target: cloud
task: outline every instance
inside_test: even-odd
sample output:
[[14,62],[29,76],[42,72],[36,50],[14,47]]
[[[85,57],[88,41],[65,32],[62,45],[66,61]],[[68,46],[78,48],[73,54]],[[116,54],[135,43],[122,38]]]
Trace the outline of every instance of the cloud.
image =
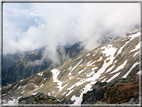
[[3,23],[4,27],[3,36],[3,48],[4,54],[11,53],[15,53],[17,50],[26,51],[32,50],[46,46],[45,56],[50,53],[50,58],[56,62],[57,58],[57,52],[56,50],[58,46],[64,46],[68,44],[73,44],[79,41],[83,41],[87,50],[93,49],[100,45],[96,41],[102,36],[102,32],[109,30],[113,33],[119,35],[123,35],[127,31],[135,24],[140,24],[140,4],[136,3],[31,3],[33,4],[25,3],[20,4],[16,3],[5,3],[3,6]]

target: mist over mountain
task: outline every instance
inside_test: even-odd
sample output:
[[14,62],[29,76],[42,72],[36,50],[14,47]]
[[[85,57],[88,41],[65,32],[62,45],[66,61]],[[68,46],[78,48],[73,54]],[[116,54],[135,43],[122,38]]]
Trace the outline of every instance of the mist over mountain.
[[[81,46],[81,42],[75,44],[69,48],[60,47],[57,49],[58,57],[58,63],[55,63],[51,60],[49,55],[43,56],[44,54],[44,48],[40,49],[38,49],[35,51],[28,52],[24,54],[18,53],[10,55],[5,55],[3,59],[3,77],[2,75],[3,80],[2,85],[4,85],[12,83],[18,80],[20,80],[28,77],[39,72],[47,69],[51,69],[57,67],[67,61],[78,56],[84,52],[85,51],[83,47]],[[14,60],[15,56],[17,59]]]
[[[59,67],[52,69],[47,69],[43,71],[24,79],[15,82],[15,83],[7,85],[8,86],[3,87],[3,104],[18,104],[18,99],[23,97],[23,104],[28,104],[36,102],[42,104],[45,102],[38,102],[40,101],[32,98],[39,95],[38,92],[43,93],[49,96],[55,96],[56,100],[65,102],[67,104],[80,105],[80,104],[96,103],[96,101],[101,101],[107,104],[116,103],[124,103],[132,99],[136,99],[136,104],[140,102],[138,97],[139,93],[138,88],[139,80],[138,76],[140,75],[140,68],[139,66],[140,62],[139,58],[141,41],[140,41],[140,30],[131,35],[109,42],[94,49],[86,52],[73,59],[63,62]],[[111,94],[114,93],[113,88],[117,91],[124,91],[124,93],[119,93],[118,95],[114,95],[111,98]],[[100,97],[92,96],[88,96],[96,92],[100,95]],[[121,99],[113,100],[113,97],[119,96],[119,95]],[[24,97],[30,100],[24,100]],[[125,86],[127,82],[127,88]],[[122,95],[126,95],[123,98]],[[95,98],[97,100],[91,100]],[[135,90],[135,96],[134,92]],[[43,100],[46,101],[46,99]],[[100,88],[103,87],[105,88]],[[50,100],[53,101],[55,100]]]
[[140,11],[141,7],[140,2],[133,2],[131,3],[89,3],[8,3],[2,2],[3,18],[2,22],[3,26],[3,52],[2,71],[2,103],[6,105],[7,104],[28,104],[69,104],[74,105],[103,103],[108,104],[113,104],[132,103],[137,104],[140,102],[138,96],[140,68],[139,66],[141,62],[139,57],[140,53],[141,43],[140,39],[141,33],[140,20],[141,16]]
[[57,54],[56,50],[58,46],[65,46],[69,44],[71,46],[79,41],[84,43],[85,49],[88,50],[94,49],[94,46],[98,46],[101,44],[96,41],[100,40],[100,36],[102,36],[103,32],[110,32],[115,35],[121,35],[121,36],[131,30],[134,25],[140,25],[140,7],[139,3],[82,3],[67,3],[63,4],[55,3],[23,3],[25,4],[17,3],[14,4],[10,3],[5,3],[3,7],[4,14],[3,20],[4,18],[3,27],[4,25],[3,33],[4,37],[3,38],[3,55],[10,53],[12,54],[17,52],[18,49],[22,52],[27,51],[32,51],[40,48],[45,47],[46,51],[48,51],[44,54],[51,53],[50,57],[56,57],[54,60],[57,59]]
[[[85,43],[87,42],[77,42],[77,43],[67,48],[68,47],[63,47],[58,46],[57,50],[56,48],[57,53],[54,57],[51,55],[53,54],[46,50],[46,47],[40,48],[33,51],[20,52],[20,51],[14,54],[10,54],[4,55],[3,60],[3,81],[2,85],[10,84],[18,80],[20,80],[26,78],[43,70],[50,69],[57,67],[65,62],[77,57],[78,56],[88,51],[85,47],[86,46]],[[128,35],[128,32],[127,35],[123,33],[123,36],[119,35],[115,35],[110,31],[106,31],[108,32],[102,32],[102,36],[100,36],[98,41],[97,42],[99,45],[96,46],[100,46],[108,42],[119,39]],[[137,26],[133,26],[133,28],[129,34],[134,33],[138,31],[138,27]],[[95,44],[94,47],[96,47]],[[11,74],[10,76],[8,75]],[[20,71],[22,72],[19,72]]]

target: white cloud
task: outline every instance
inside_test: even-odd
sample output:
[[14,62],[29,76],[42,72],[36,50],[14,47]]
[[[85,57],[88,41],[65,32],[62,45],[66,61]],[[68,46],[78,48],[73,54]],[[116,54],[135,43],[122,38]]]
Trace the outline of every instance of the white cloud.
[[63,46],[67,44],[73,44],[78,41],[85,41],[86,47],[88,49],[92,49],[99,45],[96,41],[98,40],[101,35],[101,32],[112,28],[113,33],[120,35],[124,33],[131,25],[140,23],[140,5],[137,3],[117,3],[113,4],[105,3],[52,3],[36,3],[30,4],[6,3],[3,5],[4,9],[4,15],[3,19],[4,29],[3,42],[4,54],[9,53],[13,53],[19,50],[24,51],[29,50],[33,50],[41,47],[46,46],[46,51],[52,53],[52,58],[56,58],[56,48],[58,45]]

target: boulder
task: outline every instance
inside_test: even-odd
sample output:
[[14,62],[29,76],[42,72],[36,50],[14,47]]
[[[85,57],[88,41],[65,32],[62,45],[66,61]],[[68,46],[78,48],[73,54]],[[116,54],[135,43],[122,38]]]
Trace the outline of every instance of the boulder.
[[25,100],[23,100],[18,103],[20,104],[27,104],[27,101]]
[[20,98],[19,100],[19,104],[67,104],[65,102],[61,101],[57,101],[55,97],[46,95],[43,93],[38,92],[36,95],[31,95],[27,97]]

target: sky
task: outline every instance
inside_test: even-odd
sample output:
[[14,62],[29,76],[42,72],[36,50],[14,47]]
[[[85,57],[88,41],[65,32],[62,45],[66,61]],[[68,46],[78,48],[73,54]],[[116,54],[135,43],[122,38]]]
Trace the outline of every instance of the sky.
[[56,57],[56,48],[59,46],[72,45],[79,41],[85,42],[85,47],[88,51],[100,45],[97,42],[97,41],[101,35],[101,32],[111,30],[113,34],[122,35],[129,30],[132,25],[140,23],[140,3],[4,3],[3,6],[3,53],[4,55],[8,53],[14,53],[18,50],[23,51],[31,51],[42,47],[46,47],[47,52],[51,53],[52,57]]

